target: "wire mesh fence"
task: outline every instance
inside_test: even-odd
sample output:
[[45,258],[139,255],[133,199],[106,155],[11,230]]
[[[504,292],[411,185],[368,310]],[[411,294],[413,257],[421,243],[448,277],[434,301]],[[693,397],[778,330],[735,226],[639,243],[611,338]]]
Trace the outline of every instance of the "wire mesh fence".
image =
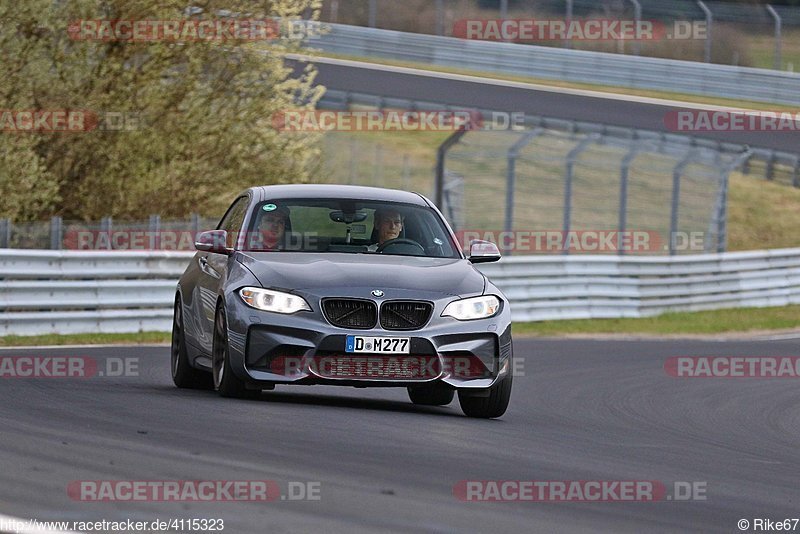
[[446,155],[446,181],[458,180],[464,184],[464,193],[459,205],[445,197],[445,212],[464,240],[484,239],[496,242],[506,254],[532,253],[663,254],[699,253],[725,250],[726,230],[725,208],[729,173],[747,156],[663,141],[623,139],[593,134],[573,134],[540,128],[517,131],[469,131]]
[[[727,241],[727,193],[729,173],[736,169],[789,185],[797,185],[799,159],[768,161],[754,157],[742,147],[729,148],[676,135],[649,135],[643,131],[627,133],[598,125],[566,125],[538,118],[526,127],[469,130],[446,154],[444,193],[440,206],[465,247],[474,239],[487,239],[499,244],[504,254],[557,253],[637,254],[656,255],[698,253],[725,250]],[[435,201],[437,193],[435,149],[453,132],[419,133],[330,132],[322,136],[320,171],[314,181],[321,183],[368,185],[420,192]],[[180,220],[165,220],[154,214],[144,220],[124,221],[108,218],[95,222],[66,221],[56,217],[49,221],[21,223],[0,219],[0,248],[25,248],[91,250],[193,250],[196,233],[216,227],[218,216],[196,215]],[[412,135],[429,135],[422,140],[406,138]]]
[[152,215],[146,220],[117,220],[107,217],[100,221],[87,221],[65,220],[60,217],[53,217],[48,221],[26,222],[17,222],[6,219],[0,219],[0,248],[71,250],[193,250],[197,233],[215,228],[219,218],[205,217],[196,214],[186,219],[162,220],[159,215]]
[[707,38],[644,42],[627,42],[623,40],[585,41],[568,36],[563,40],[542,41],[535,44],[698,61],[792,70],[800,67],[800,10],[796,7],[707,0],[676,0],[668,2],[652,0],[406,0],[401,4],[392,0],[324,0],[321,19],[328,22],[418,33],[453,36],[459,21],[497,19],[575,20],[602,19],[654,21],[674,28],[674,22],[700,22],[708,27]]
[[433,162],[430,157],[425,157],[397,148],[389,136],[343,135],[337,132],[324,135],[322,143],[322,156],[318,181],[322,183],[375,186],[419,192],[429,196],[433,196]]

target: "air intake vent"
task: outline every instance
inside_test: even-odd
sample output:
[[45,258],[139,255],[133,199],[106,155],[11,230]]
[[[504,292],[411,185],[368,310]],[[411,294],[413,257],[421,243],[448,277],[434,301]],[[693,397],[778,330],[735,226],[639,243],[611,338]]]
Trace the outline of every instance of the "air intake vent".
[[370,301],[349,299],[325,299],[322,304],[324,313],[327,319],[332,325],[343,328],[370,329],[374,327],[377,321],[377,307],[375,303]]
[[414,330],[422,327],[429,321],[433,308],[432,303],[415,301],[391,301],[383,304],[381,308],[380,322],[382,327],[387,330]]

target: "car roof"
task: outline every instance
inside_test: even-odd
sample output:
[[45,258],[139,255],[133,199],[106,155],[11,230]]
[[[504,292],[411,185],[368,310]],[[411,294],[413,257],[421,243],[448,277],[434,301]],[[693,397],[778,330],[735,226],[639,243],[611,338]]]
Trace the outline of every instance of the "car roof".
[[346,185],[320,184],[287,184],[283,185],[271,185],[251,188],[255,195],[260,201],[274,199],[311,199],[315,198],[330,199],[353,199],[379,201],[398,202],[423,206],[427,206],[425,199],[419,194],[406,191],[373,187]]

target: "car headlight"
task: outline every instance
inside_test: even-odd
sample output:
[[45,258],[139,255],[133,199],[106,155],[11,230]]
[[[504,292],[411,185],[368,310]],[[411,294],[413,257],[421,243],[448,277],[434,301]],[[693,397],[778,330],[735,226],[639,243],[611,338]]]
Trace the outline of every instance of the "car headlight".
[[246,304],[252,307],[260,310],[284,314],[290,314],[302,311],[312,311],[307,302],[302,297],[287,293],[271,290],[250,287],[246,287],[239,290],[239,295]]
[[497,313],[500,307],[500,300],[496,297],[491,295],[483,296],[459,300],[448,304],[441,316],[448,316],[460,320],[473,320],[491,317]]

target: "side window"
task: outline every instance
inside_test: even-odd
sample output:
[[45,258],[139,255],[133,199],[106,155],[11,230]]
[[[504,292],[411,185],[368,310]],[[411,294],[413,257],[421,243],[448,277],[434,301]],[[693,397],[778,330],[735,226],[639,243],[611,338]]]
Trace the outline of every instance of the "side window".
[[240,197],[234,202],[218,225],[217,229],[226,230],[228,234],[227,247],[234,248],[236,244],[238,235],[242,228],[248,205],[248,197]]

